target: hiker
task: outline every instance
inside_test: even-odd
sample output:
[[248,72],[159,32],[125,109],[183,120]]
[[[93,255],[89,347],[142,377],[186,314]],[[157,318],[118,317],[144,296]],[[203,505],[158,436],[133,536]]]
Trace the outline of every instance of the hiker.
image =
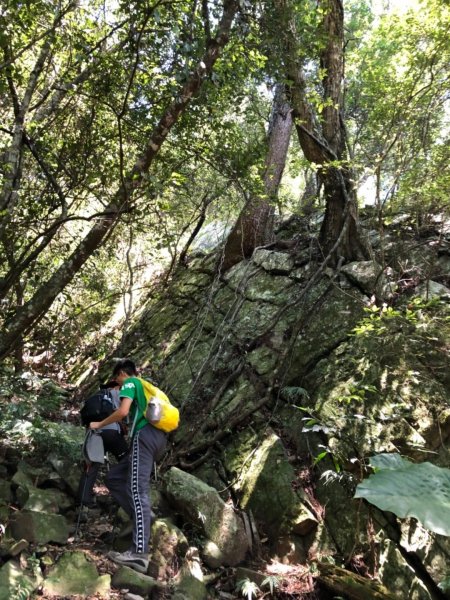
[[90,423],[91,429],[98,430],[109,424],[118,422],[125,418],[131,410],[131,420],[133,424],[131,446],[129,455],[121,460],[118,464],[111,467],[105,482],[112,495],[131,518],[133,527],[131,548],[123,553],[112,551],[106,555],[116,563],[127,566],[141,573],[147,573],[149,562],[148,558],[151,521],[151,510],[149,494],[150,477],[155,463],[162,455],[166,447],[167,437],[165,432],[153,426],[145,417],[146,401],[141,380],[137,378],[137,370],[133,361],[126,359],[117,363],[113,371],[113,379],[122,385],[120,392],[120,407],[103,421]]
[[[111,452],[118,462],[128,453],[128,445],[125,439],[123,428],[120,423],[112,423],[104,426],[96,431],[101,435],[105,452]],[[96,504],[95,497],[93,493],[93,489],[98,475],[101,464],[100,462],[89,462],[85,460],[84,470],[79,483],[77,497],[81,505],[89,509],[95,508]],[[101,390],[106,390],[112,405],[111,413],[120,406],[119,390],[120,386],[117,381],[113,380],[101,386]]]

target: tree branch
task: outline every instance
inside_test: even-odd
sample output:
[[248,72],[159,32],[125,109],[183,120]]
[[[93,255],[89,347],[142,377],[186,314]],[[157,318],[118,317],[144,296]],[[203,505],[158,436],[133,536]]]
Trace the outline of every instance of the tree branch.
[[120,185],[113,199],[106,208],[110,216],[99,219],[70,255],[50,278],[38,288],[33,297],[10,318],[0,336],[0,358],[9,355],[14,349],[20,336],[27,333],[49,308],[57,296],[74,277],[93,253],[101,246],[114,229],[124,208],[133,194],[145,181],[146,174],[170,131],[210,73],[222,50],[228,41],[233,20],[238,8],[238,0],[225,0],[222,17],[217,27],[215,38],[208,43],[203,56],[173,102],[166,110],[149,139],[145,149],[126,178],[125,185]]

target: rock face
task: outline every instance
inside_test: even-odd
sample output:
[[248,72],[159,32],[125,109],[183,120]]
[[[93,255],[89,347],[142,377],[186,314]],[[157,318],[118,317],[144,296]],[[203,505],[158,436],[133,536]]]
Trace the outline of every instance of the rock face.
[[295,480],[295,474],[292,465],[288,462],[286,454],[280,439],[275,433],[267,431],[266,436],[261,441],[254,436],[245,432],[237,436],[233,443],[228,446],[224,455],[226,469],[235,477],[235,489],[239,492],[241,505],[244,510],[252,510],[253,514],[258,521],[264,525],[264,529],[274,537],[281,533],[292,532],[302,535],[306,535],[316,528],[318,523],[315,517],[302,501],[301,497],[295,492],[292,485]]
[[265,270],[275,274],[289,274],[293,269],[295,263],[293,258],[289,254],[278,252],[262,249],[257,249],[254,253],[252,259],[254,263],[264,268]]
[[[255,544],[263,537],[268,552],[286,562],[333,556],[337,564],[359,557],[368,573],[379,572],[386,587],[405,598],[428,599],[433,595],[420,572],[427,568],[437,583],[446,577],[443,565],[450,560],[445,542],[424,532],[412,549],[414,560],[399,550],[399,538],[382,514],[353,499],[354,490],[370,454],[398,451],[415,461],[428,461],[449,468],[450,410],[449,310],[446,296],[450,281],[449,273],[442,270],[444,251],[448,253],[448,242],[444,237],[419,244],[425,260],[422,269],[415,239],[396,241],[395,232],[385,238],[384,260],[350,263],[336,273],[330,268],[317,272],[320,262],[313,262],[309,238],[300,239],[293,253],[259,249],[252,258],[235,265],[219,279],[215,274],[216,255],[193,259],[186,268],[175,273],[169,292],[151,300],[120,350],[120,356],[130,355],[145,368],[148,364],[158,373],[159,384],[183,410],[181,426],[174,436],[174,462],[210,484],[202,484],[190,474],[171,468],[166,483],[166,495],[188,521],[196,523],[208,541],[201,552],[208,565],[237,564],[235,550],[229,550],[218,522],[223,506],[214,492],[225,494],[248,513]],[[404,284],[404,267],[415,284],[425,284],[435,298],[430,305],[420,286],[417,301]],[[234,528],[236,515],[229,504],[230,524]],[[240,559],[246,554],[241,528]],[[397,591],[390,587],[389,578],[400,583]],[[403,524],[413,536],[412,522]],[[382,563],[373,556],[391,557]],[[311,275],[318,273],[311,285]]]
[[382,266],[373,261],[360,261],[358,262],[354,262],[344,265],[341,270],[348,278],[351,282],[358,286],[363,292],[369,295],[376,294],[380,297],[383,293],[383,288],[386,283],[386,279],[383,275],[383,271]]
[[230,566],[236,565],[243,560],[248,549],[248,542],[243,522],[230,505],[226,504],[220,497],[216,490],[195,477],[174,467],[170,469],[165,477],[165,493],[173,504],[193,523],[201,529],[206,537],[214,542],[220,550],[224,564]]

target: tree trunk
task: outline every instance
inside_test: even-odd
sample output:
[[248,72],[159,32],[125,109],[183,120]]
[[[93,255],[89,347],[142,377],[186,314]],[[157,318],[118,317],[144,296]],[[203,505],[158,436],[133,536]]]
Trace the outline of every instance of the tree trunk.
[[273,241],[274,213],[274,204],[284,169],[292,130],[292,124],[291,109],[285,98],[283,86],[279,84],[276,88],[273,103],[271,119],[268,134],[268,147],[263,178],[265,197],[252,197],[247,201],[226,241],[222,263],[220,267],[221,271],[225,271],[244,258],[249,258],[256,247],[265,245]]
[[343,63],[344,43],[344,13],[341,0],[324,0],[325,12],[323,22],[323,31],[327,42],[320,58],[325,74],[323,80],[323,100],[324,108],[320,120],[307,98],[307,90],[306,79],[298,58],[301,54],[297,40],[292,0],[274,0],[280,27],[283,59],[286,76],[290,81],[287,87],[287,93],[293,109],[293,115],[299,142],[306,159],[320,166],[319,178],[323,186],[326,203],[325,217],[321,229],[319,240],[324,257],[333,251],[332,259],[336,263],[340,255],[347,260],[357,260],[369,257],[370,253],[359,233],[356,196],[351,169],[345,160],[345,131],[342,119],[342,85],[344,73]]
[[303,215],[308,216],[313,212],[315,203],[318,198],[319,190],[317,183],[317,174],[313,171],[308,171],[305,176],[305,187],[300,199],[300,210]]
[[70,282],[89,258],[102,244],[107,236],[115,227],[123,211],[130,208],[134,191],[143,183],[146,174],[171,129],[188,105],[193,96],[198,92],[204,80],[210,73],[222,49],[228,41],[232,23],[238,7],[237,0],[225,0],[223,13],[217,29],[217,35],[207,43],[205,53],[196,70],[190,76],[155,128],[144,151],[136,161],[131,171],[121,184],[113,200],[106,208],[103,216],[99,217],[96,223],[68,258],[52,276],[41,286],[27,303],[17,311],[13,318],[9,319],[0,338],[0,359],[11,354],[14,350],[20,337],[28,332],[41,319],[58,295]]

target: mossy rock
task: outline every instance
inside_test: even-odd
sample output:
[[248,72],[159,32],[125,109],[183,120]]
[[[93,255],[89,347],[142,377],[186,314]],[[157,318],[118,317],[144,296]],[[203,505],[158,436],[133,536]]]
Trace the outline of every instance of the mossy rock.
[[121,566],[112,577],[112,584],[114,588],[121,589],[126,589],[133,593],[147,597],[155,587],[158,587],[158,582],[150,576],[139,573],[128,567]]
[[0,600],[10,600],[15,597],[19,590],[23,593],[23,597],[30,597],[32,593],[40,584],[40,580],[23,571],[15,561],[10,560],[0,568]]
[[[297,307],[297,319],[301,322],[303,313],[304,324],[300,332],[297,336],[289,356],[289,368],[285,377],[286,385],[296,385],[318,360],[334,348],[341,342],[345,341],[362,316],[365,298],[363,294],[355,290],[344,292],[335,286],[330,290],[326,280],[322,280],[311,292],[307,297],[308,302]],[[309,313],[310,306],[317,300],[319,309],[314,316]]]
[[172,600],[207,600],[209,597],[207,589],[204,583],[195,577],[191,576],[184,576],[174,589],[171,596]]
[[226,391],[217,406],[211,414],[210,419],[215,421],[217,427],[226,428],[228,421],[234,416],[244,409],[249,409],[258,397],[258,394],[252,383],[244,377],[240,377],[232,388]]
[[23,510],[12,515],[8,528],[15,540],[25,539],[33,543],[44,544],[48,542],[53,542],[61,544],[67,543],[69,532],[68,525],[65,518],[60,515],[34,511],[27,511]]
[[266,532],[275,537],[281,533],[292,530],[305,535],[317,526],[317,520],[303,504],[300,498],[291,485],[296,478],[292,465],[288,462],[286,454],[280,439],[276,434],[268,430],[262,440],[259,435],[246,432],[235,437],[234,441],[227,447],[224,453],[224,460],[225,466],[230,473],[231,478],[235,478],[236,482],[233,487],[240,494],[240,503],[244,510],[251,510],[256,519],[262,523]]
[[189,521],[198,526],[203,535],[217,544],[223,554],[225,565],[234,566],[243,560],[248,549],[248,541],[242,519],[234,512],[233,507],[222,500],[216,490],[197,478],[173,466],[164,476],[164,492],[170,501]]
[[[393,319],[380,325],[384,328],[379,332],[363,334],[342,345],[325,360],[318,364],[315,370],[308,378],[309,387],[313,390],[315,401],[314,412],[323,424],[335,432],[330,434],[330,446],[344,461],[356,453],[360,455],[398,450],[419,461],[427,459],[426,450],[435,451],[450,435],[450,415],[447,389],[440,379],[431,375],[428,364],[422,360],[427,354],[426,345],[435,348],[442,333],[430,327],[424,334],[411,323],[400,319]],[[450,371],[450,360],[447,354],[442,350],[432,372]],[[438,341],[429,341],[430,337]]]
[[0,480],[0,505],[6,505],[10,503],[12,501],[12,497],[11,484],[9,481],[5,480]]
[[60,558],[58,562],[50,571],[44,583],[44,593],[50,596],[59,598],[72,595],[80,595],[85,596],[98,594],[107,595],[110,591],[111,579],[110,575],[105,575],[99,576],[95,564],[87,559],[83,552],[67,552]]

